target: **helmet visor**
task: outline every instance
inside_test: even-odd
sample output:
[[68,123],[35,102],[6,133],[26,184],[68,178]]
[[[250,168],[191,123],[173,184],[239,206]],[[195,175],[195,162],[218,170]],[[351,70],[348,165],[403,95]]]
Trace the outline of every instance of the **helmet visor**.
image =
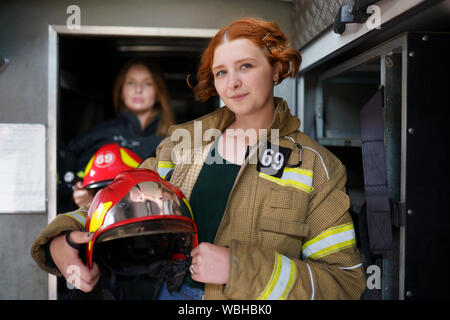
[[113,207],[107,213],[98,237],[97,241],[105,241],[137,235],[163,233],[190,232],[194,232],[193,221],[185,218],[192,218],[191,214],[187,205],[175,194],[159,182],[147,181],[133,186],[128,193]]

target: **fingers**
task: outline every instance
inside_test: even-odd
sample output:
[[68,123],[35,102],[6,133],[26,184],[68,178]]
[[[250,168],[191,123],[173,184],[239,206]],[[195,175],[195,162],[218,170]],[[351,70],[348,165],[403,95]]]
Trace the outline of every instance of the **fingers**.
[[191,265],[189,269],[189,270],[192,275],[192,277],[195,281],[194,276],[194,274],[199,273],[198,267],[199,269],[200,265],[200,261],[202,260],[202,258],[200,254],[200,245],[201,245],[203,246],[203,244],[202,242],[199,246],[195,247],[192,251],[191,249]]
[[75,190],[81,190],[83,187],[83,183],[80,181],[78,181],[74,186]]
[[97,283],[100,277],[100,272],[98,266],[94,262],[94,264],[91,270],[87,267],[83,265],[84,268],[82,268],[81,277],[81,290],[85,290],[84,292],[91,292]]
[[66,269],[64,275],[67,281],[73,285],[77,288],[86,292],[91,291],[94,287],[98,280],[100,276],[100,272],[98,266],[94,262],[92,269],[86,266],[78,256],[71,258],[71,263]]
[[93,201],[93,195],[90,194],[88,190],[82,189],[75,189],[72,194],[73,199],[76,204],[80,207],[88,204]]
[[192,252],[190,253],[192,258],[195,258],[193,257],[198,255],[199,247],[198,245],[197,247],[196,247],[190,251]]
[[229,270],[229,249],[225,247],[214,245],[210,243],[203,242],[191,251],[192,262],[189,270],[192,275],[192,279],[199,282],[222,284],[227,283]]
[[[198,255],[194,256],[192,258],[191,264],[194,265],[201,266],[202,264],[202,256]],[[198,272],[198,267],[196,268],[197,272]]]
[[64,276],[68,282],[74,287],[84,292],[89,292],[93,290],[98,281],[100,277],[100,272],[98,266],[94,263],[93,267],[94,268],[90,269],[84,265],[81,260],[76,261],[72,261],[75,263],[70,265],[69,266],[64,274]]
[[[50,252],[55,264],[67,281],[69,283],[75,287],[85,292],[92,291],[100,277],[100,272],[98,267],[96,264],[90,269],[85,265],[78,255],[78,251],[69,246],[65,238],[65,234],[54,238],[50,244]],[[78,243],[85,243],[92,239],[93,234],[89,235],[89,237],[87,232],[74,231],[70,233],[70,241]]]
[[193,275],[195,274],[195,264],[191,264],[189,268],[190,273]]
[[73,192],[73,196],[74,200],[81,199],[84,197],[87,192],[86,190],[75,189]]
[[93,239],[94,235],[94,233],[78,231],[72,231],[69,236],[71,242],[78,244],[82,244],[87,243]]

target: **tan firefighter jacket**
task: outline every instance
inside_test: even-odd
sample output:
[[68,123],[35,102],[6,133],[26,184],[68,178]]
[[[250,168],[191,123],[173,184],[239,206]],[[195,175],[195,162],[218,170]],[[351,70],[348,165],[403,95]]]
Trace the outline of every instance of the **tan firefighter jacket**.
[[[205,299],[359,299],[365,287],[365,279],[361,257],[356,247],[355,232],[349,212],[349,198],[345,191],[346,175],[344,167],[336,157],[318,143],[299,131],[300,120],[291,114],[285,101],[275,97],[276,109],[270,129],[279,129],[279,140],[270,142],[292,150],[281,173],[276,177],[257,170],[257,162],[261,156],[262,144],[253,146],[233,185],[224,214],[215,238],[215,244],[230,247],[230,269],[229,280],[226,285],[205,284]],[[235,116],[226,106],[194,121],[170,127],[170,135],[158,146],[156,158],[148,158],[140,166],[157,171],[163,177],[173,169],[170,181],[179,187],[188,199],[212,144],[209,138],[212,129],[217,129],[221,132],[233,122]],[[60,274],[58,270],[47,267],[42,246],[64,230],[84,230],[86,208],[81,208],[77,211],[60,215],[41,232],[32,248],[32,255],[40,267],[51,273]],[[302,154],[295,143],[302,145]],[[270,141],[270,130],[267,135]]]

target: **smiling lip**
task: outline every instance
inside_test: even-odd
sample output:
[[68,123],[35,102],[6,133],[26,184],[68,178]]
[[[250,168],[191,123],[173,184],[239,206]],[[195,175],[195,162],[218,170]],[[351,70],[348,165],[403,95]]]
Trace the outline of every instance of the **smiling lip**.
[[144,101],[144,99],[140,97],[136,97],[132,99],[134,101],[132,102],[139,103],[140,103]]
[[237,94],[230,97],[231,99],[235,101],[239,101],[241,100],[249,94],[247,93],[243,94]]

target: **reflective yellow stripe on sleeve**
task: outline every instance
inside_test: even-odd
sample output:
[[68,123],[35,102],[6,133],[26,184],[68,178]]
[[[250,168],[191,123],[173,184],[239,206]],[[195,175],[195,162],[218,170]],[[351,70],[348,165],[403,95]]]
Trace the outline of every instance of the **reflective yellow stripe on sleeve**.
[[285,167],[281,178],[274,177],[260,172],[259,175],[260,177],[278,184],[282,186],[288,186],[296,188],[306,192],[310,194],[313,190],[312,184],[313,180],[313,172],[310,170],[294,168]]
[[65,213],[64,215],[72,218],[79,222],[83,227],[84,229],[86,222],[86,216],[82,214],[84,213],[87,214],[87,212],[81,211],[72,211],[74,212]]
[[302,247],[302,255],[304,259],[312,259],[314,260],[344,249],[352,246],[356,245],[355,230],[352,222],[349,223],[330,228],[321,233],[312,239],[306,242]]
[[169,171],[171,170],[175,167],[175,163],[168,161],[159,161],[157,171],[160,176],[164,179]]
[[295,264],[292,260],[288,258],[283,255],[276,252],[274,266],[270,279],[262,293],[258,296],[257,300],[286,300],[296,280],[297,276],[297,272]]

